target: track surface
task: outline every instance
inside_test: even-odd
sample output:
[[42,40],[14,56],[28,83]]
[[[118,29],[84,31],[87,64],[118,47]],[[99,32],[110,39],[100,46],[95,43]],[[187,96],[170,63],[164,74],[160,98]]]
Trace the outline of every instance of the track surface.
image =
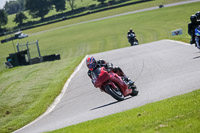
[[188,45],[168,40],[159,41],[137,46],[124,48],[116,50],[101,53],[92,55],[97,59],[105,59],[105,60],[121,67],[128,76],[133,80],[137,79],[136,84],[140,92],[138,96],[134,97],[127,97],[123,102],[118,102],[110,96],[102,92],[98,88],[94,88],[87,74],[87,69],[85,63],[82,66],[77,74],[72,79],[64,95],[61,100],[54,109],[54,110],[32,124],[18,131],[20,133],[35,133],[53,130],[89,120],[101,117],[133,108],[164,99],[177,95],[183,94],[200,88],[200,51],[193,46]]

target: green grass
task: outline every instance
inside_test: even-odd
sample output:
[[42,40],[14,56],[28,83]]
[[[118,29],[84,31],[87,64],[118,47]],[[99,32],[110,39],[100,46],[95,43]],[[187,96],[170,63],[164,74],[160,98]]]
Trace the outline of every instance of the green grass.
[[53,101],[57,95],[59,95],[62,87],[63,87],[65,82],[75,68],[71,67],[78,65],[82,57],[76,57],[78,58],[67,59],[63,59],[63,61],[48,62],[36,65],[21,67],[14,68],[0,74],[1,79],[0,84],[1,88],[0,93],[0,100],[1,98],[0,107],[0,132],[2,133],[6,132],[10,132],[30,122],[44,112]]
[[175,2],[184,1],[186,0],[170,0],[166,1],[160,0],[155,0],[157,1],[153,1],[145,3],[133,5],[123,7],[111,10],[101,12],[93,14],[88,15],[83,17],[79,17],[71,20],[68,20],[57,23],[52,24],[45,26],[40,27],[28,30],[29,31],[24,31],[29,34],[30,34],[46,30],[58,27],[72,24],[85,21],[91,20],[104,17],[110,16],[114,15],[131,11],[133,11],[150,7],[153,7],[158,5],[162,3],[166,4]]
[[[76,0],[75,2],[76,8],[85,7],[87,7],[92,4],[98,4],[98,3],[97,1],[89,0],[83,0],[85,1],[81,0]],[[16,25],[14,21],[13,23],[14,17],[15,19],[15,14],[11,14],[13,15],[9,15],[8,18],[8,24],[3,27],[12,28],[15,26],[17,26],[17,23]],[[23,22],[25,22],[25,23],[29,21],[38,21],[41,19],[39,18],[32,18],[31,15],[30,16],[26,10],[25,15],[29,18]],[[53,9],[44,17],[48,17],[62,13],[62,12],[57,12],[55,11],[57,10]],[[68,11],[71,11],[71,9],[67,1],[66,3],[66,10],[64,11],[63,12],[64,13]]]
[[[119,8],[112,10],[106,11],[96,14],[96,13],[93,15],[88,15],[91,17],[86,17],[85,20],[93,19],[99,17],[103,17],[105,16],[117,14],[129,11],[133,11],[135,10],[142,9],[150,7],[157,6],[161,4],[176,3],[174,2],[185,1],[187,0],[154,0],[155,1],[147,2],[140,4],[131,5]],[[76,0],[76,8],[87,7],[94,4],[98,5],[99,3],[97,1],[91,0]],[[3,27],[11,28],[10,29],[18,25],[13,22],[13,21],[15,17],[15,14],[8,16],[8,20],[9,20],[7,25]],[[39,18],[33,18],[27,13],[29,12],[25,12],[25,13],[28,18],[28,19],[24,21],[25,23],[29,21],[38,21],[41,19]],[[60,14],[60,12],[56,12],[55,10],[51,10],[45,17],[49,17],[53,15]],[[66,2],[66,7],[67,9],[64,13],[71,10],[67,3]],[[68,21],[63,21],[65,22],[59,23],[62,25],[68,24]],[[126,2],[125,3],[127,3],[134,2],[139,0],[131,0]],[[70,17],[70,15],[67,15],[67,17]],[[81,21],[83,20],[81,19],[77,19]],[[47,27],[53,27],[48,25]],[[124,3],[120,3],[120,4],[124,4]],[[58,23],[54,24],[57,25],[57,24]],[[84,11],[87,12],[89,11]],[[100,14],[102,15],[99,15]]]
[[[34,65],[17,67],[12,69],[5,69],[3,63],[10,52],[14,52],[13,47],[11,42],[0,45],[0,101],[0,132],[10,132],[19,128],[33,120],[43,113],[47,107],[51,104],[53,100],[60,92],[65,82],[78,64],[85,55],[130,46],[127,41],[126,35],[127,31],[131,26],[134,29],[139,40],[140,44],[168,38],[168,39],[181,40],[188,42],[190,38],[187,33],[187,24],[189,20],[189,16],[199,10],[200,1],[196,3],[190,4],[167,8],[164,8],[151,11],[128,15],[79,25],[32,36],[28,38],[20,40],[15,40],[15,42],[25,43],[27,41],[31,42],[39,38],[39,42],[42,56],[54,53],[58,53],[61,54],[61,60],[58,61],[42,63]],[[178,29],[179,28],[183,28],[183,35],[175,37],[170,36],[172,30]],[[69,20],[68,23],[75,23],[81,20],[90,19],[89,16],[84,16],[87,18],[82,17],[78,19]],[[35,33],[48,27],[44,26],[39,29],[33,29],[27,32]],[[56,28],[62,24],[60,23],[54,25]],[[100,18],[102,14],[96,14]],[[108,11],[106,11],[108,15],[110,15]]]
[[197,90],[190,93],[178,96],[177,96],[154,103],[151,103],[134,109],[119,113],[89,121],[57,130],[48,133],[78,133],[76,132],[83,133],[111,133],[109,132],[116,133],[134,133],[132,132],[141,133],[198,133],[200,130],[200,90]]
[[[131,5],[115,9],[110,10],[97,13],[88,15],[83,17],[79,17],[74,19],[67,20],[56,23],[50,24],[48,25],[35,28],[23,31],[24,32],[28,34],[36,33],[42,31],[58,27],[72,24],[85,21],[92,20],[98,18],[100,18],[126,12],[133,11],[146,8],[157,6],[161,4],[165,4],[178,2],[181,1],[186,1],[184,0],[154,0],[156,1],[147,2],[139,4],[133,5]],[[14,26],[17,26],[13,21],[15,17],[15,15],[9,15],[8,18],[9,21],[8,24],[4,27],[11,28]],[[30,17],[26,11],[25,13],[29,19],[28,19],[24,22],[33,21],[37,21],[40,19],[38,18],[31,18],[31,15]],[[53,11],[52,9],[46,17],[48,17],[56,14],[54,9]],[[84,2],[88,2],[86,1],[82,2],[80,2],[80,8],[82,3],[84,7]],[[5,39],[5,35],[4,37],[0,37],[0,40]],[[134,1],[136,0],[132,0]]]

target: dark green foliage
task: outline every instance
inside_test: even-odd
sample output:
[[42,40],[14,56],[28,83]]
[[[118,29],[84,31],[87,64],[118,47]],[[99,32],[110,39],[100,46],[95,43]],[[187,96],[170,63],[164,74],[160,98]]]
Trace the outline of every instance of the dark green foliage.
[[7,15],[4,9],[0,9],[0,30],[2,25],[3,26],[7,24],[8,20]]
[[75,6],[75,0],[67,0],[70,6],[72,11],[74,10]]
[[54,5],[57,12],[66,10],[65,5],[66,5],[66,1],[64,0],[51,0],[51,4]]
[[13,22],[18,23],[20,26],[23,22],[23,21],[27,19],[26,15],[22,12],[18,12],[20,13],[17,13],[15,18]]
[[103,3],[107,0],[96,0],[102,4],[105,4]]
[[29,9],[29,14],[34,18],[40,17],[42,20],[46,14],[47,15],[51,8],[51,5],[49,0],[26,0],[25,6],[28,11]]
[[12,1],[6,2],[6,4],[4,6],[5,10],[7,14],[12,14],[17,13],[23,10],[24,10],[24,0],[15,0],[17,1]]

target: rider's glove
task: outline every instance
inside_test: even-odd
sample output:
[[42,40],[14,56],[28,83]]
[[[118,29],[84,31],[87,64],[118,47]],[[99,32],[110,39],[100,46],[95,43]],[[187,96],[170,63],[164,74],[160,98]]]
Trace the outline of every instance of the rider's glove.
[[113,69],[113,64],[111,63],[109,64],[107,64],[107,68],[112,69]]
[[113,64],[111,63],[109,64],[107,64],[107,70],[109,73],[112,69],[113,71]]

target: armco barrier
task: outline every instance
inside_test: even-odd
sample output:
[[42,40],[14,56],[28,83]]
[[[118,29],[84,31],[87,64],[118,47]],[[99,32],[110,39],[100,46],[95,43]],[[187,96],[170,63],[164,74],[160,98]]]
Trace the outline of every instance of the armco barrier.
[[60,54],[53,54],[51,55],[47,55],[42,57],[43,61],[44,62],[49,61],[60,60],[61,58],[60,59]]

